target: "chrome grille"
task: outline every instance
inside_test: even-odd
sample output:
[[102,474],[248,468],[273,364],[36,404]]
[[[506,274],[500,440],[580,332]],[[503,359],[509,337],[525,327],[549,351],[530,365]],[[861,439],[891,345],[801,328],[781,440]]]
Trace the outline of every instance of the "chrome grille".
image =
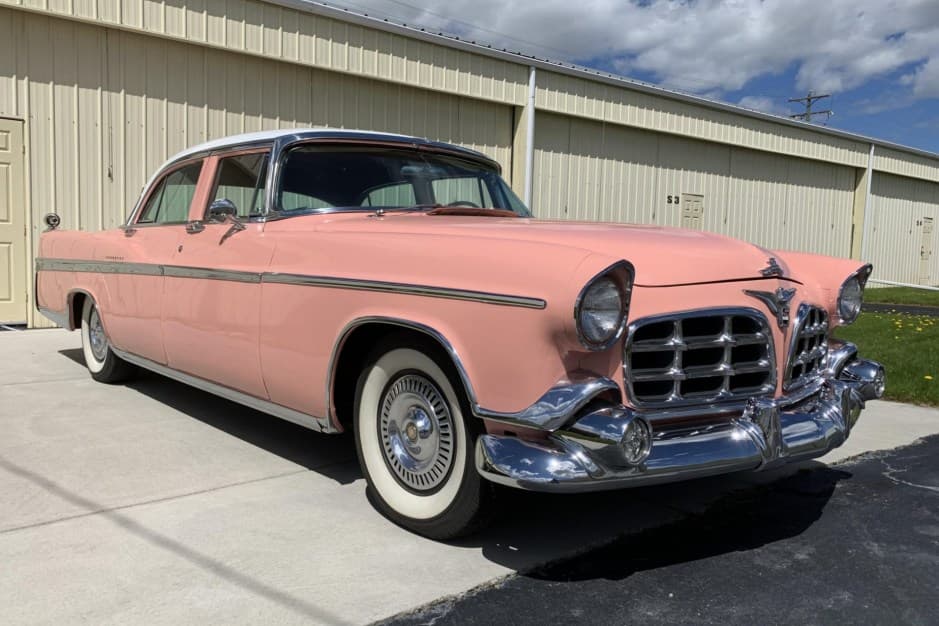
[[624,370],[627,392],[635,406],[690,404],[749,398],[774,391],[776,379],[772,335],[764,316],[754,309],[722,309],[698,311],[643,319],[631,324],[624,354]]
[[792,336],[784,388],[788,390],[799,386],[820,376],[826,364],[828,348],[828,335],[829,327],[827,311],[819,307],[803,304],[798,309]]

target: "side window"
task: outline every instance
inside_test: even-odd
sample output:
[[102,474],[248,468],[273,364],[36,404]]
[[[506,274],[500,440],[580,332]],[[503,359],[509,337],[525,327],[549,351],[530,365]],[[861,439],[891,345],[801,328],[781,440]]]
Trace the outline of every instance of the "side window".
[[362,203],[362,206],[389,206],[393,207],[402,206],[408,206],[416,204],[414,189],[413,185],[409,182],[405,182],[384,186],[371,190],[366,196]]
[[158,224],[183,223],[188,221],[189,210],[194,196],[196,187],[202,167],[202,161],[198,161],[175,170],[164,177],[153,190],[138,218],[136,223],[145,224]]
[[470,177],[438,179],[432,181],[434,196],[437,203],[442,205],[459,204],[467,205],[471,204],[477,207],[493,207],[492,200],[485,182],[479,177],[474,176]]
[[288,211],[311,209],[331,208],[333,205],[319,198],[312,196],[300,193],[285,191],[281,193],[281,210]]
[[238,216],[244,218],[261,215],[263,211],[269,152],[238,155],[221,159],[219,163],[219,170],[213,200],[228,199],[236,206]]

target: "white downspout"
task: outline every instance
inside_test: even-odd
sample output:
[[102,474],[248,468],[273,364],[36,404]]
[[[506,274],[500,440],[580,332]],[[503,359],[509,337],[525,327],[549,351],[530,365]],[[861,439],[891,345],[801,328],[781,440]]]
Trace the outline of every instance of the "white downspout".
[[524,202],[531,209],[533,190],[534,141],[535,127],[535,107],[536,85],[536,68],[530,65],[529,88],[527,107],[526,149],[525,160],[525,175]]
[[863,235],[861,245],[861,260],[865,262],[869,260],[868,253],[868,243],[870,235],[872,206],[871,197],[871,191],[873,172],[873,166],[875,146],[872,142],[870,145],[869,157],[867,167],[867,175],[865,195],[864,214]]

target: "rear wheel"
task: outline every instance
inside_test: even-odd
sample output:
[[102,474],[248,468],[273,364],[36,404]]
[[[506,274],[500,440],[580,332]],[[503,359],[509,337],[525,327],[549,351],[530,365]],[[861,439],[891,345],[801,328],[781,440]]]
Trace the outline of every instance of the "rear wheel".
[[473,532],[488,520],[493,487],[480,477],[474,466],[474,449],[480,426],[473,422],[458,383],[447,373],[448,365],[432,345],[415,345],[410,341],[408,346],[387,344],[374,352],[358,381],[355,404],[355,433],[358,458],[367,481],[369,498],[379,511],[394,522],[414,532],[435,539],[450,539]]
[[83,303],[81,323],[81,333],[83,353],[86,365],[94,380],[106,383],[115,383],[123,381],[131,377],[135,370],[133,365],[121,359],[111,350],[107,336],[104,330],[96,304],[90,297],[86,297]]

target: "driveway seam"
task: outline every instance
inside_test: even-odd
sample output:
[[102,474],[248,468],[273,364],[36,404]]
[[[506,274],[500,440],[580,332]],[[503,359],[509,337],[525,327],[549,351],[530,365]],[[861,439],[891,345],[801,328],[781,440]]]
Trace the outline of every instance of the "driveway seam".
[[[267,481],[314,471],[345,463],[349,463],[353,461],[344,461],[320,466],[314,469],[305,468],[279,474],[222,485],[201,490],[172,495],[118,506],[101,508],[80,513],[4,529],[0,529],[0,535],[74,520],[117,511],[121,511],[147,505],[172,501],[188,497],[219,491],[230,488]],[[32,473],[0,459],[0,466],[13,473],[34,481],[36,476]],[[55,493],[62,489],[50,481],[50,487],[46,490]]]
[[0,383],[0,387],[12,386],[29,385],[66,382],[70,382],[84,380],[88,377],[85,376],[80,376],[80,377],[53,379],[47,379],[31,381],[17,381]]

